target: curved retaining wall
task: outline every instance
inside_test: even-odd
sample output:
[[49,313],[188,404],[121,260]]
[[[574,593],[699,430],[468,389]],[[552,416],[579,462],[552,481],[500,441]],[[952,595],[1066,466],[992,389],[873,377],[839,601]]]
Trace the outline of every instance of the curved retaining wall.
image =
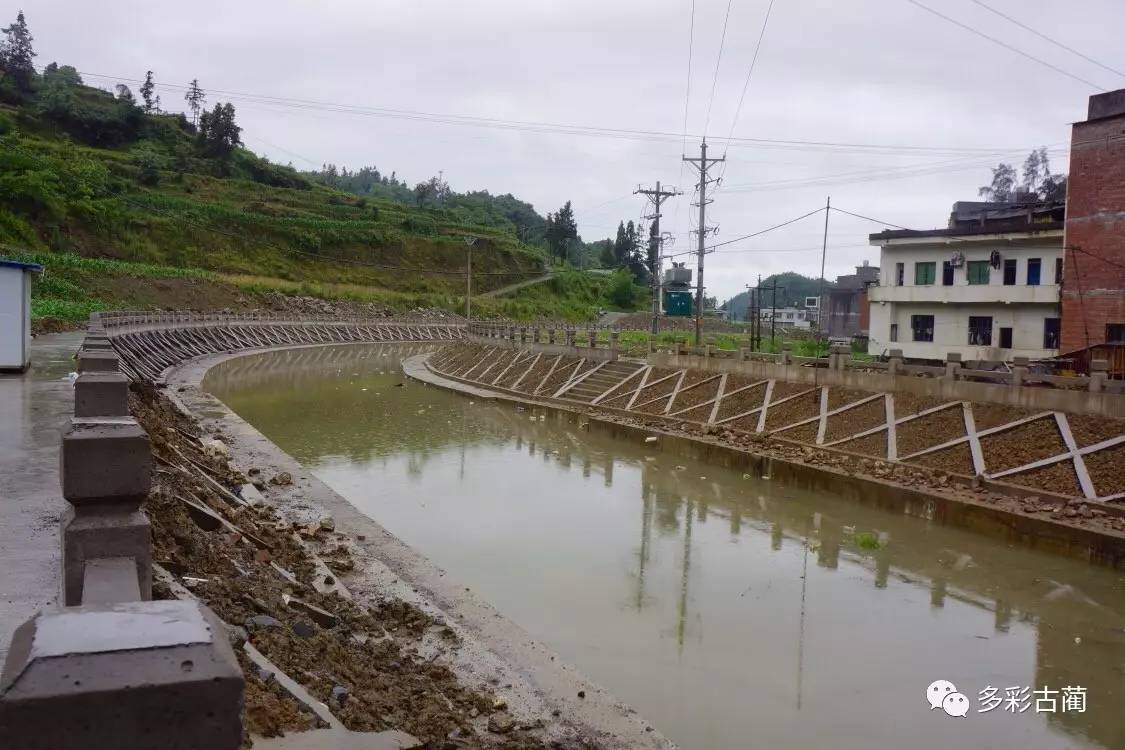
[[124,311],[95,314],[120,359],[120,369],[132,379],[160,383],[170,368],[195,357],[254,348],[287,347],[312,344],[455,341],[464,338],[464,324],[403,321],[390,319],[346,319],[335,317],[300,317],[267,313],[204,313],[182,312],[153,313]]

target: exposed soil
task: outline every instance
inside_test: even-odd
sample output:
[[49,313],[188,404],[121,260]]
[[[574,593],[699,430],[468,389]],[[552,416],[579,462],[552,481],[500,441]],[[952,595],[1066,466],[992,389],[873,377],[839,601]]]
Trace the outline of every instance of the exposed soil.
[[657,368],[650,373],[649,380],[650,385],[646,385],[638,395],[633,408],[646,413],[662,413],[666,403],[666,398],[674,391],[679,380],[679,375],[674,375],[675,371]]
[[1077,497],[1082,495],[1081,489],[1071,461],[1067,460],[1041,468],[1006,477],[1006,481],[1016,484],[1029,487],[1040,488],[1066,495]]
[[929,409],[948,403],[948,401],[906,392],[894,392],[895,417],[898,419],[916,414]]
[[576,371],[576,366],[580,360],[575,357],[563,357],[554,371],[551,375],[540,388],[540,391],[546,395],[551,395],[556,391],[569,379],[573,376]]
[[871,396],[872,392],[835,387],[828,388],[828,410],[831,411],[853,402],[858,401]]
[[820,413],[820,390],[816,389],[809,393],[797,397],[778,405],[771,405],[768,410],[765,427],[766,431],[774,431],[805,419],[816,416]]
[[1079,447],[1086,447],[1117,436],[1125,435],[1125,420],[1105,418],[1100,416],[1068,414],[1067,419],[1076,442]]
[[533,353],[521,352],[519,356],[508,370],[500,378],[496,383],[497,387],[507,388],[511,388],[512,384],[520,378],[528,369],[536,355]]
[[[763,384],[725,397],[720,404],[717,421],[761,407],[767,385]],[[728,379],[727,392],[752,384],[749,382],[740,383],[732,387],[731,379]]]
[[998,426],[1031,416],[1037,413],[1029,410],[997,404],[973,403],[972,410],[975,427],[978,431]]
[[544,355],[539,361],[527,374],[515,389],[521,392],[528,393],[533,393],[538,387],[559,357]]
[[814,422],[794,428],[781,430],[775,433],[780,437],[805,443],[814,444],[819,430],[819,422]]
[[713,408],[713,404],[706,404],[692,409],[676,416],[676,418],[699,422],[707,422]]
[[910,462],[963,475],[975,475],[970,447],[967,442],[909,460]]
[[1120,444],[1114,447],[1083,456],[1083,460],[1099,497],[1102,497],[1125,492],[1125,444]]
[[884,424],[886,420],[886,408],[884,399],[880,398],[859,407],[828,417],[825,436],[826,443],[844,438]]
[[887,454],[887,433],[884,431],[843,443],[838,446],[841,450],[868,455],[878,458],[885,458]]
[[986,468],[989,474],[1023,465],[1064,452],[1066,448],[1053,417],[1046,417],[1002,432],[982,437],[980,441]]
[[[360,605],[327,588],[335,582],[318,574],[309,547],[319,550],[337,574],[353,566],[347,540],[328,519],[313,525],[289,524],[270,505],[241,506],[204,477],[233,492],[248,479],[231,470],[221,452],[206,453],[196,437],[199,429],[154,388],[134,385],[130,409],[149,433],[156,462],[153,487],[145,506],[152,523],[154,561],[165,567],[227,623],[237,653],[246,639],[327,706],[348,728],[359,731],[397,729],[418,737],[428,747],[546,748],[533,727],[514,727],[506,735],[487,731],[488,717],[505,707],[491,695],[464,686],[446,666],[422,654],[423,643],[443,642],[448,650],[459,647],[455,632],[407,602],[388,598],[370,606]],[[249,661],[241,660],[246,677],[244,728],[266,736],[312,728],[320,721]],[[160,583],[154,595],[167,598],[172,594]]]
[[963,411],[959,404],[896,426],[897,451],[900,458],[914,453],[965,435]]
[[[712,399],[717,395],[720,382],[718,377],[709,382],[703,383],[687,390],[681,389],[673,403],[671,411],[676,412],[688,407],[700,404]],[[688,381],[685,377],[685,387]]]
[[57,318],[33,318],[31,321],[31,332],[33,336],[37,336],[68,331],[84,329],[86,325],[84,321],[74,321]]

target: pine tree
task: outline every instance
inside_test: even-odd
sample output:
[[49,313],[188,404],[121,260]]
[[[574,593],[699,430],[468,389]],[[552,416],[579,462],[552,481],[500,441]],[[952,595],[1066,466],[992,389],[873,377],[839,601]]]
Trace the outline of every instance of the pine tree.
[[199,115],[205,103],[205,93],[198,85],[197,79],[193,79],[185,95],[185,98],[192,113],[192,125],[195,126],[199,120]]
[[157,100],[153,99],[154,88],[153,71],[149,70],[146,74],[145,80],[139,90],[142,98],[144,111],[150,114],[157,110]]
[[24,91],[29,91],[35,73],[33,59],[36,55],[32,47],[33,38],[27,25],[23,11],[20,10],[14,23],[2,30],[6,37],[0,44],[0,67],[15,80],[18,87]]

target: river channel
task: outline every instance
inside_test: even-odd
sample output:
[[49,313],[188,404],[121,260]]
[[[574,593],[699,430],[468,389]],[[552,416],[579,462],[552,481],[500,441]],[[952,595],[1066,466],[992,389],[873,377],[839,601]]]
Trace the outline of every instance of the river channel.
[[[790,749],[1125,748],[1125,574],[1010,544],[1002,540],[792,487],[659,451],[659,447],[589,431],[564,416],[466,397],[408,380],[400,371],[399,356],[420,348],[367,345],[273,352],[229,360],[210,371],[202,385],[338,493],[443,568],[596,682],[624,700],[684,748],[718,750],[750,748]],[[927,687],[936,680],[950,680],[967,699],[968,715],[955,717],[927,702]]]

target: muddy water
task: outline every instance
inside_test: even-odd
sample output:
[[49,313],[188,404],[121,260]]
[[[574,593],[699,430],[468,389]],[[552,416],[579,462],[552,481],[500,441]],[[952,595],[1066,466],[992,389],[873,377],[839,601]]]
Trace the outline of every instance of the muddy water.
[[[676,457],[638,443],[582,429],[578,420],[463,397],[408,381],[398,371],[398,350],[364,346],[273,353],[231,361],[212,371],[203,385],[362,510],[471,587],[513,620],[640,712],[685,748],[1014,748],[1125,748],[1125,575],[969,533]],[[968,716],[953,717],[927,703],[927,686],[938,679],[951,681],[967,697]],[[981,690],[1055,690],[1022,700],[986,711]],[[1085,711],[1062,710],[1062,688],[1085,688]]]

